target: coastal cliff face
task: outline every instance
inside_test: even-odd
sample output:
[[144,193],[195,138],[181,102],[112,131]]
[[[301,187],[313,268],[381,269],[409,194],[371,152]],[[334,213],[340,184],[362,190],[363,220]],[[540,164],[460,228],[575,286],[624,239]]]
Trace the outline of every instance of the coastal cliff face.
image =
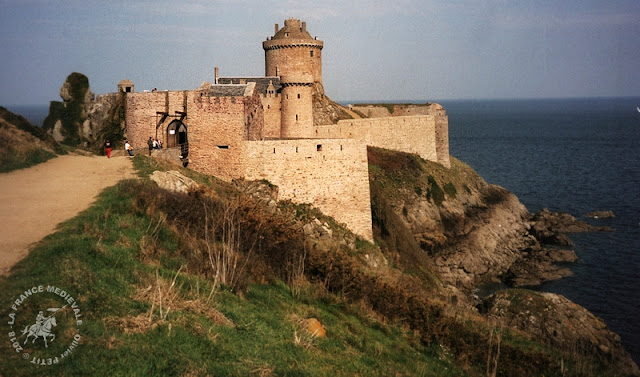
[[636,365],[621,344],[620,337],[608,329],[602,320],[562,296],[519,289],[499,291],[486,298],[475,296],[479,289],[490,284],[514,287],[538,285],[545,281],[563,278],[572,274],[565,264],[578,258],[572,250],[564,248],[573,244],[562,232],[606,231],[611,229],[590,226],[567,214],[555,213],[544,210],[534,215],[530,214],[517,197],[503,188],[487,183],[467,165],[452,157],[450,170],[412,155],[369,147],[370,178],[375,239],[389,260],[407,272],[422,270],[425,275],[433,274],[433,280],[442,281],[444,300],[473,311],[478,308],[488,321],[496,326],[514,329],[565,352],[575,352],[611,365],[623,375],[640,375]]
[[[421,250],[429,257],[434,269],[446,284],[470,292],[482,285],[504,281],[513,285],[532,285],[562,277],[571,272],[556,266],[552,262],[572,259],[572,253],[549,253],[531,232],[533,222],[527,210],[512,193],[499,186],[488,184],[468,166],[455,158],[451,159],[451,169],[447,169],[438,164],[420,160],[414,156],[370,148],[369,155],[372,190],[380,190],[391,208],[403,227],[407,228]],[[515,263],[531,259],[535,262],[527,264]]]

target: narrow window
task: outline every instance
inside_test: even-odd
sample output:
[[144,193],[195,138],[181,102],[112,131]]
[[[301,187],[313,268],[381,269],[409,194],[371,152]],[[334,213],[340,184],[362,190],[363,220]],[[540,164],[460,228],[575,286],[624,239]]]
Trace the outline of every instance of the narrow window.
[[217,148],[220,149],[229,149],[229,145],[218,145]]
[[296,153],[298,153],[298,147],[296,145]]
[[319,144],[317,146],[317,151],[322,151],[322,146],[323,145]]
[[341,144],[340,146],[340,150],[342,151],[343,150],[343,146]]
[[298,114],[296,114],[296,121],[298,121]]
[[273,151],[274,155],[276,153],[276,149],[274,147]]
[[300,93],[298,93],[297,98],[300,99],[301,97]]
[[314,51],[312,50],[310,50],[310,57],[313,57],[314,55]]

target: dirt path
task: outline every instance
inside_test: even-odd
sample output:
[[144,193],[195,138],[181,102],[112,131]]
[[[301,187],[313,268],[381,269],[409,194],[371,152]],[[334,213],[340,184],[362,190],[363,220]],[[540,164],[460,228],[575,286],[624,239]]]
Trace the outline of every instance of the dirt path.
[[128,157],[113,157],[109,160],[105,157],[70,155],[64,155],[27,169],[6,173],[0,175],[0,275],[6,275],[14,264],[27,255],[31,245],[54,231],[58,224],[73,217],[93,203],[97,195],[105,188],[113,185],[119,180],[134,177],[132,163]]

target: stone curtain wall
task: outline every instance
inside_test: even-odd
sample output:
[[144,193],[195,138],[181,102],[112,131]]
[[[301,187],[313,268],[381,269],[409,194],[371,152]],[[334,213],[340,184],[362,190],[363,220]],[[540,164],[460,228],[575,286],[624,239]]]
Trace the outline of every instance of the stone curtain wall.
[[366,145],[356,140],[305,139],[307,140],[275,140],[244,143],[246,154],[246,162],[245,179],[252,180],[266,179],[279,187],[279,199],[284,200],[289,199],[297,203],[310,203],[324,213],[345,224],[352,231],[369,241],[373,240]]
[[222,179],[228,180],[242,177],[244,169],[243,142],[250,138],[257,139],[262,133],[264,124],[261,104],[259,96],[254,92],[253,96],[235,97],[212,97],[204,96],[200,97],[198,92],[193,92],[193,97],[189,99],[189,114],[185,122],[188,128],[190,168],[208,174],[214,175]]
[[450,160],[448,132],[448,118],[445,112],[443,110],[436,113],[435,117],[436,131],[436,141],[437,161],[446,167],[450,169]]
[[[410,153],[415,153],[424,159],[440,163],[446,167],[450,167],[448,152],[448,137],[446,144],[446,157],[438,154],[438,143],[436,135],[436,118],[432,115],[421,115],[419,116],[411,116],[376,118],[370,118],[350,120],[340,120],[337,125],[323,125],[315,128],[315,135],[319,138],[350,138],[358,140],[367,145]],[[439,123],[442,125],[442,118]]]

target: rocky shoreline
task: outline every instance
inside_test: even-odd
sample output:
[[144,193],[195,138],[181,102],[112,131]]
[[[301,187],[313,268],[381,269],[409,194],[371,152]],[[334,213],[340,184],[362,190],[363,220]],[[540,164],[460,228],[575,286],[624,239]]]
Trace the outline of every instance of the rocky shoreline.
[[[573,245],[567,233],[614,231],[611,227],[594,226],[569,214],[544,210],[531,215],[516,196],[499,186],[488,184],[467,165],[453,158],[450,171],[427,162],[422,172],[418,169],[411,174],[418,177],[414,182],[404,183],[402,189],[390,199],[392,209],[429,257],[451,300],[462,306],[476,309],[497,326],[509,327],[526,333],[542,342],[563,350],[576,350],[613,364],[625,374],[640,376],[640,371],[622,345],[619,336],[608,329],[604,322],[582,307],[559,295],[519,289],[571,276],[570,264],[580,257],[571,249]],[[439,204],[426,194],[446,185],[455,187]],[[508,287],[484,297],[477,297],[480,288],[490,285]],[[594,212],[588,216],[595,218],[614,216],[609,212]],[[381,180],[383,176],[375,176],[371,180]]]

